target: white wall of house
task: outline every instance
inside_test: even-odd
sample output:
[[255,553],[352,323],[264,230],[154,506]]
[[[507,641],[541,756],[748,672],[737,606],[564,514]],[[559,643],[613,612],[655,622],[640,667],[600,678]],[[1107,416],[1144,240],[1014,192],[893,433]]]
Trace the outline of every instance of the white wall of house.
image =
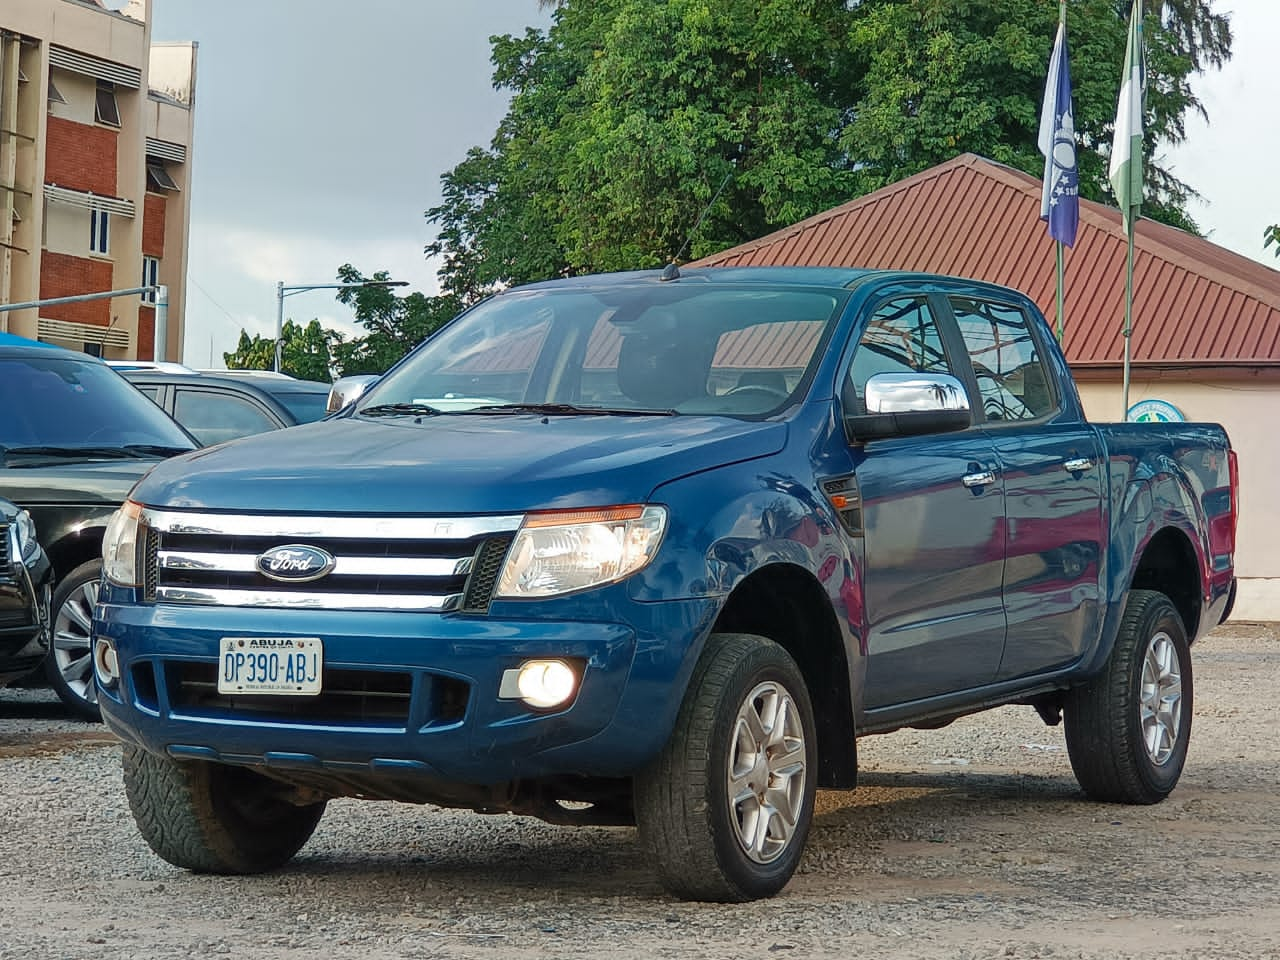
[[[1280,376],[1280,372],[1261,367],[1237,371],[1194,371],[1153,374],[1136,370],[1131,377],[1130,405],[1145,399],[1163,399],[1178,408],[1189,421],[1220,422],[1226,429],[1239,459],[1241,496],[1235,568],[1240,581],[1233,621],[1280,621],[1280,496]],[[1116,372],[1098,380],[1095,373],[1078,373],[1077,380],[1087,416],[1094,422],[1121,420],[1122,390],[1120,371]]]

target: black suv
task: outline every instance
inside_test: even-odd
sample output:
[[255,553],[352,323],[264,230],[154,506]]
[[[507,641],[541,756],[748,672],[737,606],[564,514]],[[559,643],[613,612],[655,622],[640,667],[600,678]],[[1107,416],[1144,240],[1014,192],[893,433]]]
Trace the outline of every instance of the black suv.
[[0,686],[29,674],[46,655],[48,648],[48,615],[51,567],[37,540],[35,526],[29,514],[6,499],[0,498]]
[[120,366],[118,371],[195,437],[201,445],[207,446],[245,436],[318,420],[325,416],[330,385],[266,372],[225,371],[216,374],[171,372]]
[[196,449],[196,443],[179,426],[100,360],[55,347],[0,345],[0,494],[31,513],[41,545],[53,567],[52,648],[46,662],[50,685],[74,712],[89,719],[99,716],[91,659],[91,625],[101,567],[101,542],[107,522],[138,479],[164,457]]

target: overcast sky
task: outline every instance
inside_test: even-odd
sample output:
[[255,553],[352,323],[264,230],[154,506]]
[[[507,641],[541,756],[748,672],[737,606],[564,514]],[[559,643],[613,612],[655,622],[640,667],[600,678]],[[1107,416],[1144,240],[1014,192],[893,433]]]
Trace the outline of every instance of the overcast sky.
[[[153,0],[153,41],[194,40],[199,43],[186,325],[185,361],[194,366],[222,366],[221,353],[234,348],[240,330],[274,336],[276,281],[294,285],[335,282],[337,268],[346,261],[367,273],[384,269],[428,294],[436,291],[435,271],[422,254],[433,234],[422,213],[440,200],[439,176],[460,161],[471,146],[488,144],[506,108],[506,98],[492,89],[488,37],[546,21],[535,0],[305,0]],[[332,290],[288,296],[284,316],[305,322],[318,317],[325,326],[349,325],[350,310],[334,301]]]
[[[367,273],[384,269],[428,294],[436,290],[435,272],[421,251],[434,236],[422,213],[439,201],[439,178],[474,145],[488,145],[507,100],[491,88],[488,37],[548,22],[535,0],[217,0],[153,0],[153,40],[194,40],[199,43],[185,358],[193,367],[222,366],[221,353],[234,348],[240,329],[274,335],[276,284],[332,283],[338,266],[348,261]],[[1280,151],[1280,113],[1276,112],[1275,57],[1280,45],[1280,0],[1217,0],[1216,7],[1233,12],[1234,57],[1225,69],[1197,79],[1212,125],[1190,120],[1187,144],[1167,154],[1175,172],[1205,196],[1191,212],[1215,242],[1269,264],[1280,264],[1262,249],[1262,230],[1280,217],[1274,170]],[[350,328],[350,313],[326,290],[287,297],[285,317]]]

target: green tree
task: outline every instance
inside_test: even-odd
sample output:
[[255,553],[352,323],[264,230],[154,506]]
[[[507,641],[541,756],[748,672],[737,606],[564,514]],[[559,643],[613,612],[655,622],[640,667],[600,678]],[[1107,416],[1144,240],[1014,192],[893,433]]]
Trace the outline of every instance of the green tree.
[[427,251],[443,257],[442,282],[468,301],[499,285],[570,273],[660,265],[683,249],[698,257],[820,210],[852,189],[850,170],[833,135],[845,121],[831,86],[838,80],[840,37],[848,13],[834,0],[666,0],[569,0],[557,7],[551,29],[493,39],[494,84],[514,96],[489,150],[475,149],[443,179],[443,203],[427,213],[439,226],[439,238]]
[[[282,327],[281,371],[297,378],[322,382],[331,382],[330,343],[337,334],[322,327],[314,318],[306,327],[287,319]],[[275,339],[255,335],[251,337],[242,329],[236,350],[222,355],[228,369],[255,370],[270,370],[274,368]]]
[[[859,57],[858,108],[841,141],[849,154],[861,159],[859,192],[874,189],[945,160],[957,152],[973,151],[1039,176],[1044,166],[1036,141],[1047,54],[1057,19],[1056,5],[1035,0],[933,0],[911,3],[865,0],[852,26],[852,46]],[[1212,13],[1207,0],[1183,0],[1158,5],[1146,18],[1148,78],[1146,102],[1146,192],[1143,215],[1194,230],[1185,205],[1194,192],[1165,169],[1151,147],[1182,142],[1188,112],[1204,112],[1189,83],[1192,76],[1206,65],[1218,66],[1230,53],[1230,30],[1225,16]],[[1106,174],[1122,64],[1128,6],[1111,0],[1072,0],[1068,15],[1081,191],[1088,198],[1105,201],[1112,197]]]
[[[365,336],[349,339],[334,331],[330,331],[330,346],[334,367],[340,375],[382,373],[438,328],[458,313],[461,305],[457,298],[449,295],[428,297],[418,292],[399,297],[389,287],[371,287],[344,288],[336,294],[339,301],[353,308],[356,322],[369,331]],[[387,271],[379,271],[367,277],[350,264],[345,264],[338,270],[338,280],[348,283],[392,279]]]
[[1274,252],[1277,257],[1280,257],[1280,224],[1273,224],[1264,230],[1264,249],[1270,247],[1274,242],[1277,248]]
[[[492,38],[493,83],[513,97],[488,149],[476,148],[442,178],[442,203],[426,212],[439,234],[426,252],[442,257],[441,282],[461,300],[470,301],[505,284],[589,271],[655,266],[687,254],[693,258],[742,242],[971,150],[1039,176],[1044,165],[1036,147],[1039,111],[1058,4],[1042,0],[549,0],[552,17],[548,30]],[[1204,112],[1189,84],[1196,72],[1222,64],[1230,55],[1231,29],[1213,0],[1163,0],[1148,13],[1147,184],[1144,215],[1191,228],[1185,205],[1193,191],[1163,168],[1158,148],[1181,141],[1188,112]],[[1125,43],[1128,0],[1069,0],[1069,18],[1082,194],[1107,199],[1106,169]]]

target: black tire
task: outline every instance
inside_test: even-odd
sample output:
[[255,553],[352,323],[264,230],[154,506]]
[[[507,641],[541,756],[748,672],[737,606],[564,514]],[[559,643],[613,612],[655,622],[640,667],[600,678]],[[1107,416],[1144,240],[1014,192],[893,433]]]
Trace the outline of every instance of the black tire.
[[325,800],[300,806],[288,801],[289,788],[249,769],[203,761],[179,761],[151,754],[134,745],[123,745],[123,777],[129,804],[140,833],[154,852],[173,865],[196,872],[219,874],[254,874],[274,869],[288,862],[312,835],[325,809]]
[[[1130,593],[1114,647],[1104,670],[1088,683],[1069,692],[1064,707],[1065,737],[1073,770],[1080,785],[1089,797],[1098,801],[1132,804],[1152,804],[1161,801],[1175,788],[1185,764],[1193,717],[1193,680],[1190,650],[1183,622],[1169,599],[1160,592],[1135,590]],[[1171,708],[1156,715],[1149,712],[1150,701],[1157,698]]]
[[[817,777],[815,728],[809,695],[797,665],[784,649],[763,637],[741,634],[713,634],[695,669],[669,740],[658,757],[634,779],[635,813],[641,844],[649,854],[667,891],[683,899],[719,902],[741,902],[775,895],[788,882],[800,860],[812,818]],[[741,834],[750,830],[748,816],[762,808],[763,780],[774,786],[778,809],[790,810],[794,824],[788,837],[764,837],[757,856],[750,855]],[[757,713],[785,700],[792,708],[789,714],[778,708],[771,728],[789,736],[784,743],[744,752],[740,731],[739,720],[748,709]],[[746,798],[738,806],[730,805],[731,761],[757,756],[758,760],[739,775]],[[771,829],[786,831],[785,819],[764,819]],[[804,743],[794,743],[797,731]],[[798,784],[794,769],[800,763]]]
[[50,649],[44,663],[45,675],[50,686],[70,711],[81,719],[96,721],[101,720],[92,662],[91,618],[101,576],[101,560],[92,560],[77,566],[57,584],[51,599],[51,638]]

